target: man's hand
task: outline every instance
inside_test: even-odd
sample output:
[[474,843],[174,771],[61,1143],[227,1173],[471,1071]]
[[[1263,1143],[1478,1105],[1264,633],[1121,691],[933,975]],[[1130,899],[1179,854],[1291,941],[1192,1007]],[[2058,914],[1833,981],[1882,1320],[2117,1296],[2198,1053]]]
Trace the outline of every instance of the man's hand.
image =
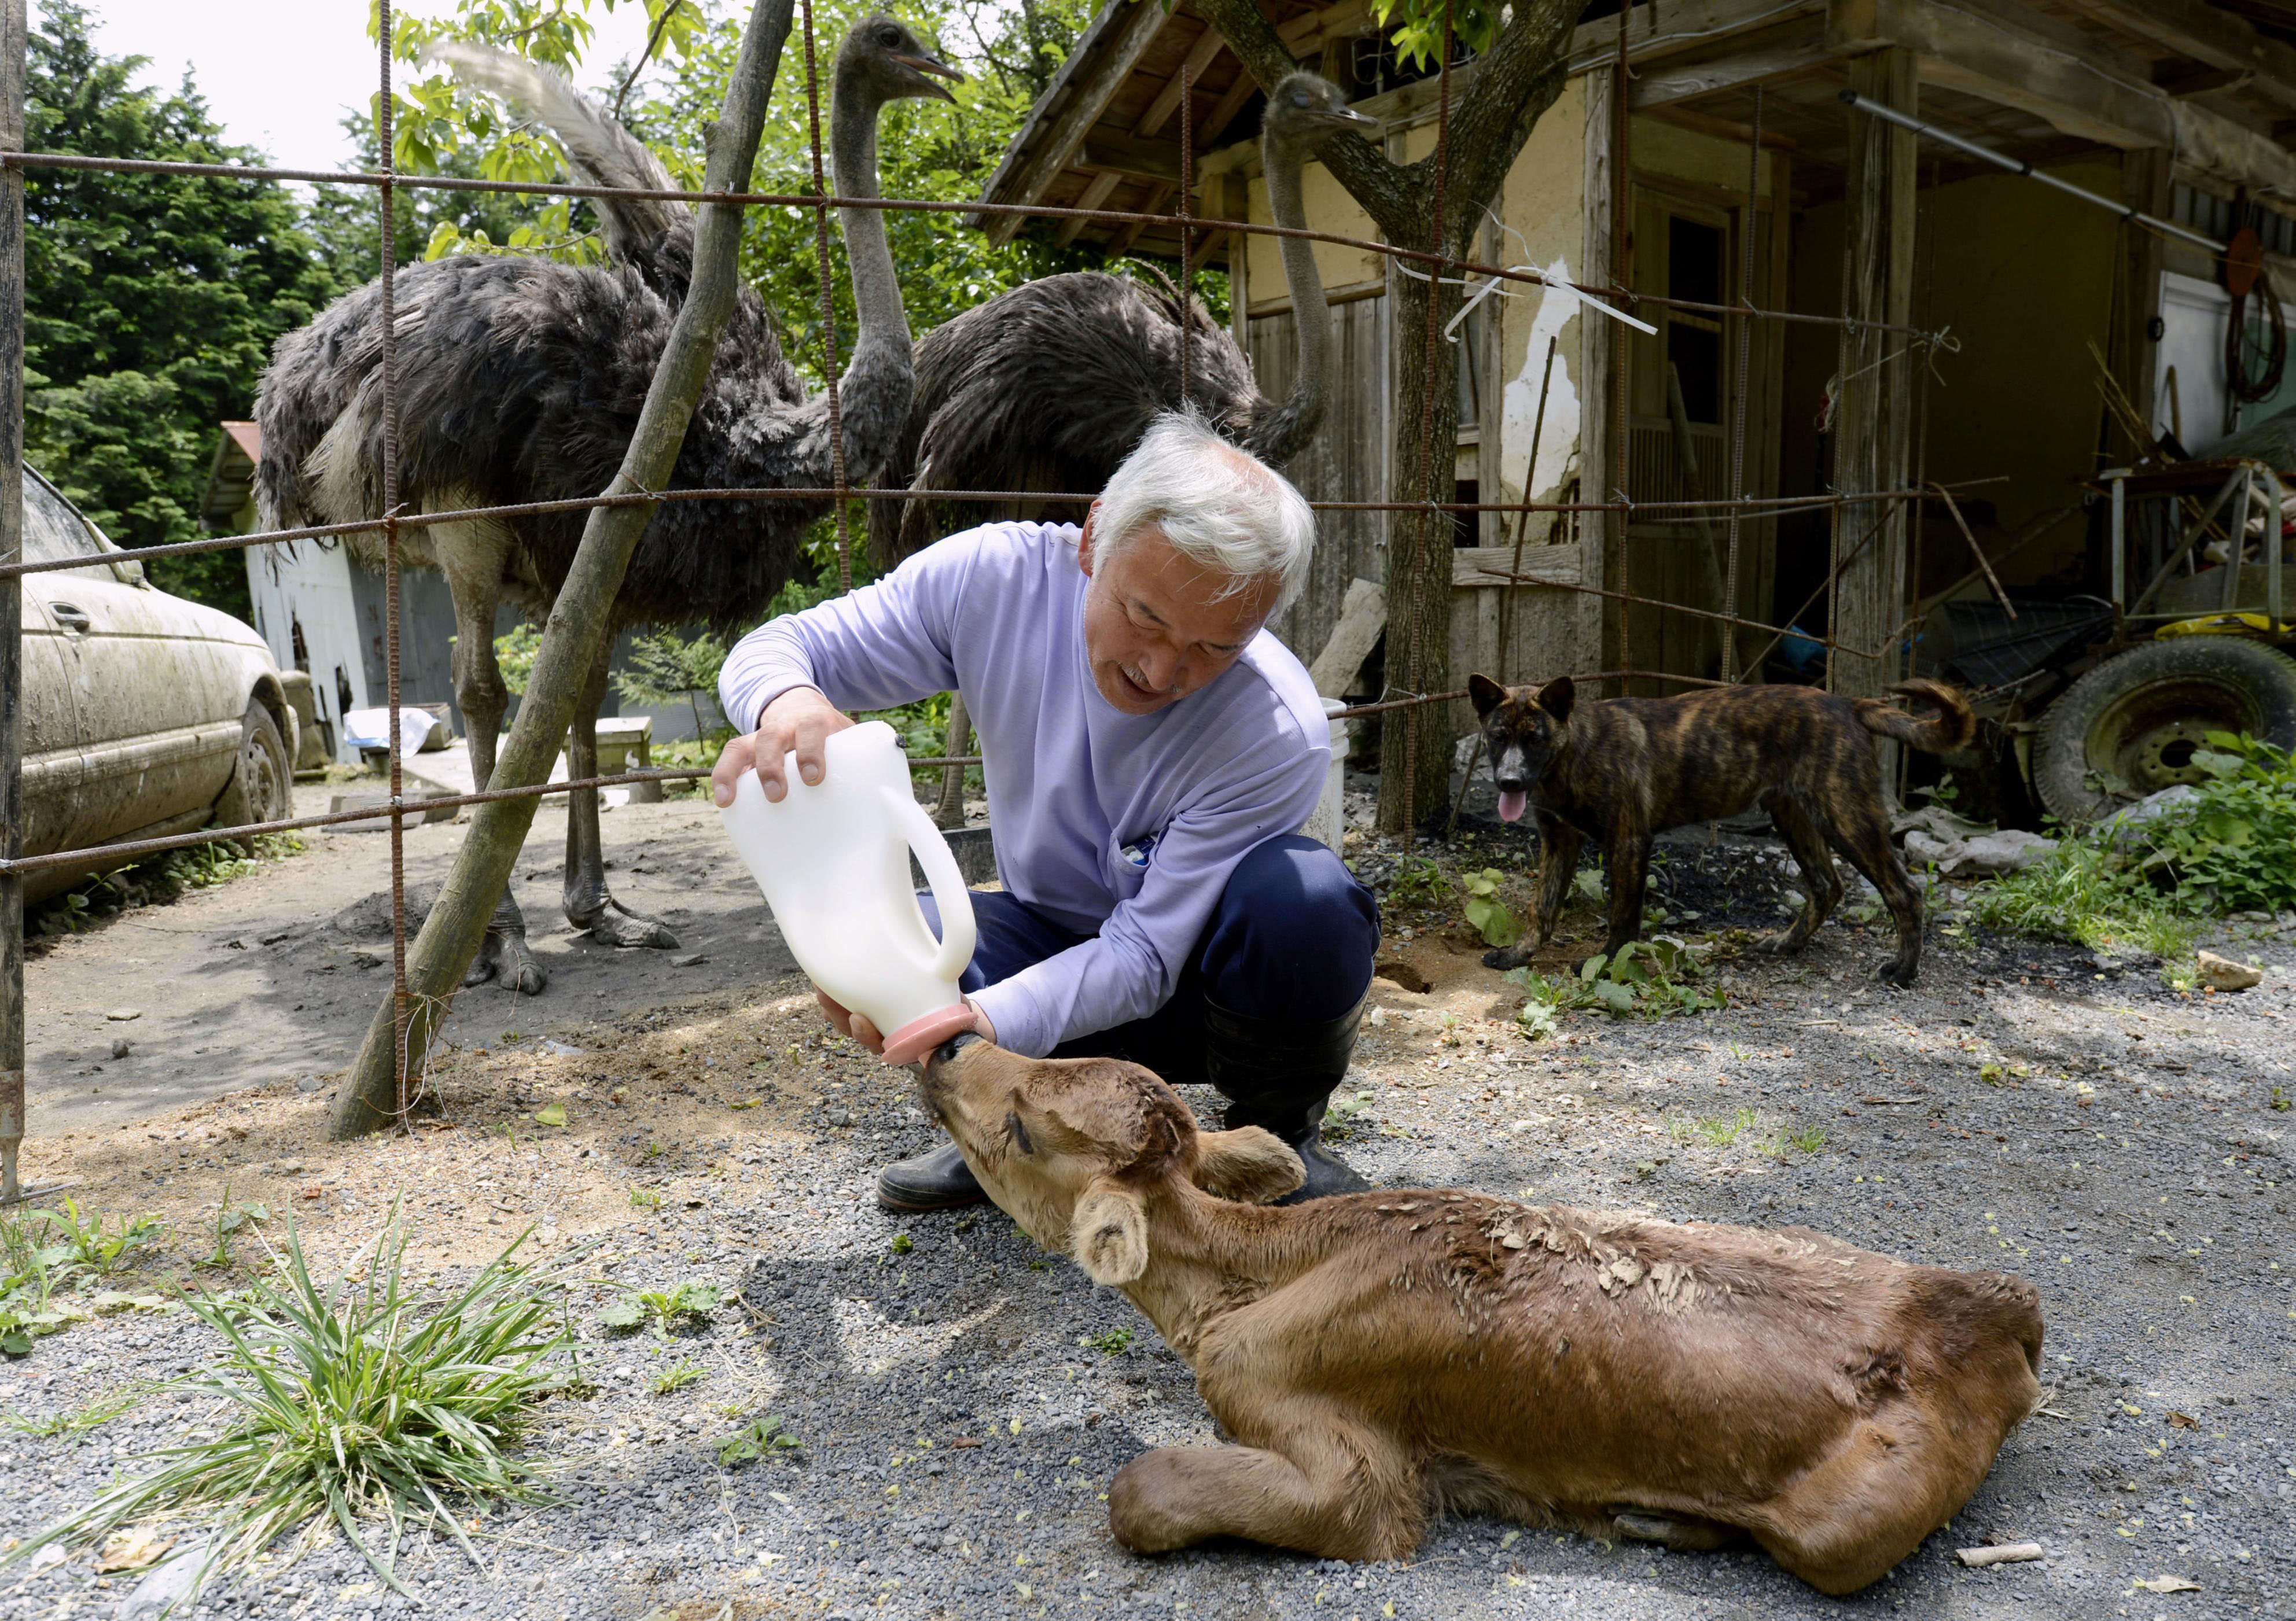
[[[839,1031],[857,1040],[873,1052],[882,1056],[885,1037],[866,1016],[852,1012],[825,995],[816,990],[816,1000],[832,1023]],[[967,997],[966,1004],[973,1015],[973,1029],[983,1039],[994,1044],[996,1038],[994,1026],[988,1016]]]
[[824,746],[828,736],[857,724],[812,688],[792,688],[767,706],[756,733],[730,741],[712,772],[714,802],[721,807],[732,805],[742,773],[754,767],[769,802],[779,803],[787,795],[786,757],[795,751],[800,776],[808,786],[819,784],[824,773]]

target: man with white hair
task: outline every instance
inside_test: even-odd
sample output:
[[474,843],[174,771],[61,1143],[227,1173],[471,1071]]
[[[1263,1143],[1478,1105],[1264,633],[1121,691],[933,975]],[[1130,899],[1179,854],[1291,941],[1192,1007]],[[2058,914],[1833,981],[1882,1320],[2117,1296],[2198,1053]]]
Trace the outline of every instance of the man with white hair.
[[[980,940],[962,983],[980,1035],[1024,1056],[1119,1056],[1178,1082],[1207,1081],[1227,1097],[1226,1126],[1263,1126],[1301,1153],[1309,1199],[1366,1185],[1319,1142],[1328,1097],[1345,1075],[1379,937],[1376,904],[1328,848],[1294,833],[1315,806],[1329,765],[1328,724],[1307,671],[1264,626],[1305,585],[1314,542],[1314,515],[1292,485],[1187,414],[1160,416],[1095,503],[1084,526],[996,522],[940,540],[873,585],[760,626],[733,650],[720,680],[725,711],[757,728],[727,746],[714,773],[718,804],[754,768],[770,800],[783,798],[787,755],[808,784],[821,780],[825,736],[853,723],[842,710],[886,708],[953,688],[962,693],[980,740],[1003,891],[973,896]],[[898,1211],[951,1208],[983,1198],[953,1143],[883,1171],[879,1202]],[[876,1050],[881,1033],[824,997],[832,1019]]]

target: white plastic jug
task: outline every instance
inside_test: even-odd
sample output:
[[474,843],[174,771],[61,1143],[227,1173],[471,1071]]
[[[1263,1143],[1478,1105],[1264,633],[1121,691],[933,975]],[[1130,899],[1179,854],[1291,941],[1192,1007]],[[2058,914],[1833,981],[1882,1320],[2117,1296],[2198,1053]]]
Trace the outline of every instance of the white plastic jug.
[[[719,810],[726,833],[756,880],[797,962],[818,989],[849,1010],[864,1014],[886,1036],[885,1059],[893,1063],[910,1063],[972,1022],[956,983],[973,954],[977,931],[968,890],[947,841],[911,790],[907,765],[891,726],[879,720],[851,726],[825,740],[824,780],[810,787],[800,779],[793,752],[785,763],[788,790],[779,804],[768,801],[754,770],[742,774],[732,805]],[[914,895],[908,857],[915,853],[939,913],[942,934],[937,942]]]

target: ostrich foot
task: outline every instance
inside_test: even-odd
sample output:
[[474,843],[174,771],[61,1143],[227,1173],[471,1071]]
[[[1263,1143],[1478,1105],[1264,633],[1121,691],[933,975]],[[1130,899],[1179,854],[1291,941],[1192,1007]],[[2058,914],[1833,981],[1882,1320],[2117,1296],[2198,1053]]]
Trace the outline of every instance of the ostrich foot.
[[498,978],[504,989],[517,995],[537,995],[547,987],[548,976],[529,949],[523,926],[514,929],[488,929],[480,953],[462,982],[467,987]]
[[677,937],[662,922],[634,912],[607,893],[592,908],[581,909],[570,905],[567,910],[568,920],[578,931],[586,929],[594,940],[618,946],[674,950],[680,944]]

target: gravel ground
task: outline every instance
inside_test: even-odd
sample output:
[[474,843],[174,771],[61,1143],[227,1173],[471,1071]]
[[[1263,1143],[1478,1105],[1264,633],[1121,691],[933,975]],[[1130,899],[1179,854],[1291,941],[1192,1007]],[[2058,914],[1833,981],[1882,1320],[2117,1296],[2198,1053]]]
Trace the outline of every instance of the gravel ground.
[[[1114,1470],[1146,1447],[1216,1438],[1187,1371],[1126,1301],[1036,1248],[996,1210],[893,1220],[866,1197],[876,1166],[935,1140],[901,1076],[821,1034],[790,979],[607,1015],[568,999],[520,1005],[523,1040],[463,1051],[441,1070],[454,1126],[406,1142],[331,1149],[316,1135],[322,1100],[282,1087],[202,1105],[150,1134],[183,1146],[164,1174],[142,1134],[115,1127],[56,1150],[100,1208],[166,1208],[187,1230],[226,1177],[295,1209],[316,1254],[346,1257],[402,1191],[447,1278],[533,1221],[545,1248],[599,1234],[619,1281],[716,1281],[738,1298],[665,1342],[582,1318],[580,1356],[597,1395],[545,1405],[532,1445],[558,1469],[562,1505],[488,1517],[477,1569],[452,1546],[418,1539],[402,1567],[429,1611],[499,1617],[1149,1615],[1303,1617],[1967,1616],[2174,1617],[2289,1614],[2296,1458],[2285,1142],[2296,947],[2267,929],[2217,943],[2269,965],[2262,987],[2234,996],[2174,993],[2152,966],[2098,962],[2069,948],[1932,931],[1921,983],[1909,993],[1878,987],[1887,925],[1831,924],[1798,962],[1717,953],[1729,1008],[1660,1022],[1575,1014],[1536,1044],[1511,1021],[1521,995],[1484,969],[1457,921],[1390,901],[1390,947],[1350,1089],[1366,1094],[1341,1150],[1382,1185],[1448,1185],[1687,1219],[1812,1225],[1905,1259],[2019,1271],[2042,1289],[2050,1393],[1955,1525],[1857,1598],[1825,1600],[1751,1553],[1676,1555],[1472,1518],[1444,1522],[1411,1561],[1349,1567],[1239,1544],[1138,1560],[1110,1542],[1103,1496]],[[128,1314],[76,1327],[0,1371],[0,1404],[35,1416],[71,1409],[121,1380],[201,1366],[217,1347],[184,1317]],[[160,1398],[75,1444],[0,1431],[0,1539],[26,1535],[83,1502],[118,1468],[201,1420]],[[1783,880],[1773,849],[1698,834],[1672,846],[1661,899],[1685,933],[1774,921]],[[340,1540],[202,1601],[202,1617],[351,1617],[403,1613]],[[0,1572],[0,1615],[132,1616],[139,1576],[99,1576],[84,1554],[35,1573]],[[722,1469],[714,1443],[758,1413],[779,1414],[802,1445],[765,1461]],[[1521,835],[1484,826],[1447,862],[1519,869]],[[2046,1560],[1965,1571],[1954,1547],[2031,1539]],[[545,1098],[567,1101],[564,1132],[521,1124]],[[1358,865],[1383,882],[1394,853],[1365,841]],[[652,1382],[682,1363],[702,1376],[661,1396]],[[2133,1585],[2167,1575],[2200,1586],[2163,1595]],[[537,1055],[542,1036],[581,1051]]]

